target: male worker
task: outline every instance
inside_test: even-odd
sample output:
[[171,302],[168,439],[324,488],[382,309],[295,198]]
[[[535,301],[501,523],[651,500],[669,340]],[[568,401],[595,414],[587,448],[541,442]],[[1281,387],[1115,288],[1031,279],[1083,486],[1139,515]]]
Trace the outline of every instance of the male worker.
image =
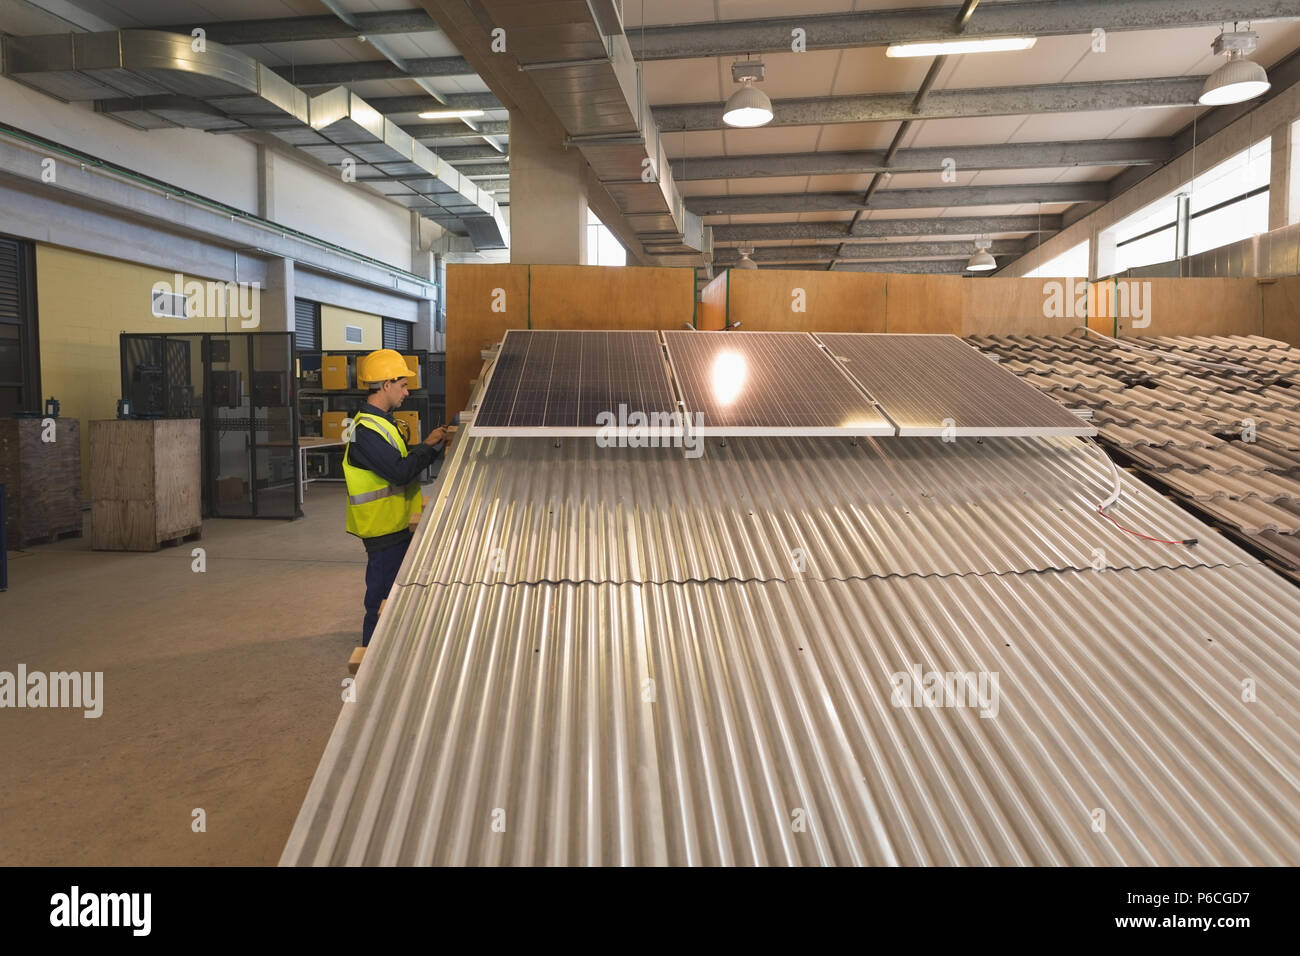
[[362,538],[367,549],[365,612],[362,644],[367,647],[378,620],[380,602],[388,595],[412,538],[409,523],[422,509],[423,500],[417,477],[430,463],[437,448],[445,441],[445,427],[436,428],[418,445],[409,449],[391,413],[409,396],[406,380],[411,373],[401,355],[392,349],[380,349],[358,359],[357,380],[369,384],[368,400],[353,417],[352,436],[342,459],[347,491],[347,531]]

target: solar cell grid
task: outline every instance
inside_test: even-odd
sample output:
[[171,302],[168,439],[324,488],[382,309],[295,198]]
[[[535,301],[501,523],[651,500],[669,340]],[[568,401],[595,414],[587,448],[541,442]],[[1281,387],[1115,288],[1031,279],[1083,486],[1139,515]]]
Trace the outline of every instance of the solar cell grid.
[[896,423],[902,436],[1076,436],[1097,434],[1094,428],[1032,386],[954,336],[929,334],[818,333],[817,338]]
[[677,410],[656,332],[649,331],[510,330],[505,337],[474,420],[474,429],[478,434],[510,436],[588,436],[600,433],[602,413],[630,416],[636,413],[667,415]]
[[670,361],[686,409],[697,431],[706,435],[894,435],[894,428],[809,334],[798,332],[729,332],[671,331],[664,333]]

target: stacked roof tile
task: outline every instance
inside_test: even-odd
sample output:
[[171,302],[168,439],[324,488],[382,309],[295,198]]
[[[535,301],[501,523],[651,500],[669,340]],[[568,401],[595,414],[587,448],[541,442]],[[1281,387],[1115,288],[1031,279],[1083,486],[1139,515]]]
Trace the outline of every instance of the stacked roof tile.
[[1300,349],[1258,336],[1153,337],[1119,342],[1091,337],[981,336],[969,340],[1012,371],[1070,407],[1090,409],[1101,441],[1129,462],[1150,481],[1268,556],[1276,567],[1300,579]]

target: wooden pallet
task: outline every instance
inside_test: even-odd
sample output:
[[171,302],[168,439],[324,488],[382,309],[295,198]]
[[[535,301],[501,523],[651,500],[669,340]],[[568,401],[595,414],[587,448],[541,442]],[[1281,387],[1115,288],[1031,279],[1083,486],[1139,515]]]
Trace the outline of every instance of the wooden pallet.
[[158,543],[160,548],[167,547],[176,547],[186,542],[198,540],[201,538],[202,529],[199,525],[180,535],[160,539]]
[[81,538],[83,534],[82,527],[58,531],[50,531],[44,534],[26,536],[10,546],[17,550],[24,550],[30,546],[37,545],[51,544],[59,540]]

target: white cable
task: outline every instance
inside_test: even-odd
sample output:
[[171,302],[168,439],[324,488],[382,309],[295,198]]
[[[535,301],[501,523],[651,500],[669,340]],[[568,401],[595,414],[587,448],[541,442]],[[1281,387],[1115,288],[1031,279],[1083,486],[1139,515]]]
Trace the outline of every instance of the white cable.
[[1118,469],[1113,460],[1101,445],[1091,436],[1086,436],[1088,441],[1099,450],[1110,468],[1113,482],[1113,491],[1109,498],[1100,504],[1098,510],[1104,513],[1107,509],[1118,502],[1122,492],[1121,478]]

